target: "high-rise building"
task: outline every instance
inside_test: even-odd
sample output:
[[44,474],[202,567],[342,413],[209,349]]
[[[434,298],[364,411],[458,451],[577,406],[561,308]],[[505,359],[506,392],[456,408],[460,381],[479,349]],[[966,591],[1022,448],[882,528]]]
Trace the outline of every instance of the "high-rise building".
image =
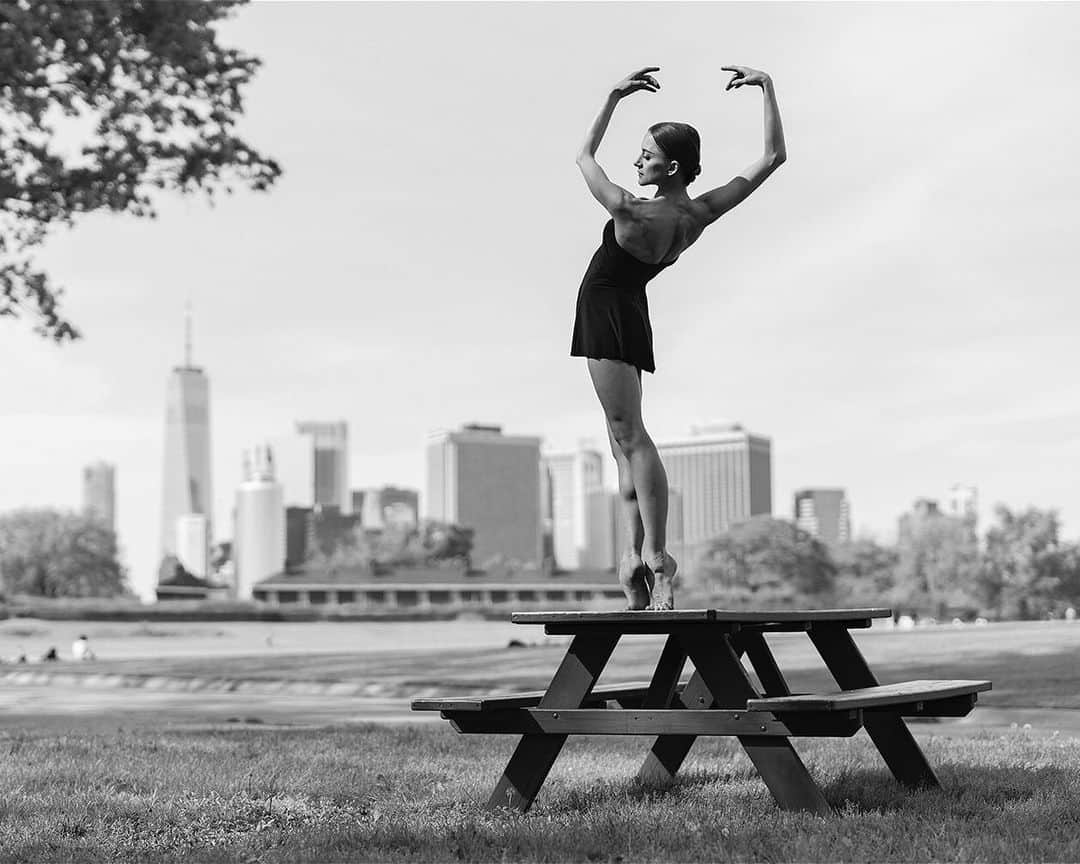
[[236,594],[238,599],[251,599],[253,586],[262,580],[284,572],[286,557],[286,536],[285,509],[281,487],[275,480],[272,450],[267,445],[254,447],[244,453],[244,479],[237,492],[235,513],[234,554],[236,565]]
[[978,496],[976,487],[968,485],[954,484],[948,491],[946,498],[946,514],[969,521],[974,525],[977,521],[977,512]]
[[336,506],[342,514],[352,513],[352,499],[349,487],[348,456],[348,427],[346,421],[330,422],[303,421],[296,424],[296,432],[310,437],[313,444],[313,505],[318,506]]
[[926,498],[918,498],[914,503],[911,511],[900,516],[898,522],[898,544],[903,545],[911,541],[912,537],[927,523],[933,520],[942,518],[946,515],[941,511],[938,500]]
[[550,478],[553,548],[556,567],[566,570],[576,570],[586,566],[586,562],[602,556],[599,550],[590,550],[589,543],[592,532],[589,525],[590,511],[588,504],[589,494],[603,489],[603,457],[597,450],[587,447],[579,447],[576,451],[548,453],[541,458],[542,471],[546,468]]
[[97,519],[110,530],[115,531],[115,466],[105,462],[97,462],[83,468],[83,512]]
[[838,488],[808,488],[796,491],[794,497],[794,518],[797,526],[821,541],[831,544],[846,543],[851,539],[850,507],[845,490]]
[[201,368],[191,365],[191,320],[189,312],[186,318],[185,363],[173,369],[168,382],[163,477],[163,494],[161,543],[163,556],[176,554],[176,525],[178,516],[189,514],[203,514],[212,533],[212,509],[209,384],[207,377]]
[[481,568],[491,556],[500,555],[507,560],[520,562],[523,569],[538,569],[541,561],[540,437],[503,435],[500,427],[468,423],[457,431],[440,431],[430,435],[427,447],[427,488],[425,498],[425,514],[429,518],[474,529],[472,557],[473,565]]
[[181,514],[177,519],[175,528],[176,534],[176,558],[186,571],[193,576],[205,580],[209,574],[210,534],[207,517],[202,514]]
[[282,488],[284,502],[286,507],[312,509],[315,505],[315,451],[313,437],[295,432],[293,434],[276,436],[269,439],[268,444],[273,454],[275,474],[275,478]]
[[417,525],[419,512],[419,494],[417,490],[388,486],[378,488],[368,488],[351,491],[351,504],[353,512],[361,515],[361,523],[365,529],[380,529],[390,526],[405,527]]
[[[668,477],[669,489],[674,487],[682,497],[680,512],[683,555],[694,555],[702,545],[731,526],[757,515],[771,514],[772,479],[771,462],[771,438],[746,432],[740,424],[715,424],[692,428],[690,437],[656,444]],[[669,499],[669,535],[672,531],[670,518],[672,507]],[[669,546],[675,545],[669,537]]]
[[619,523],[616,517],[617,509],[622,505],[618,495],[604,488],[589,491],[586,496],[586,524],[587,540],[581,566],[590,569],[610,570],[616,567],[625,547],[625,537],[618,535]]

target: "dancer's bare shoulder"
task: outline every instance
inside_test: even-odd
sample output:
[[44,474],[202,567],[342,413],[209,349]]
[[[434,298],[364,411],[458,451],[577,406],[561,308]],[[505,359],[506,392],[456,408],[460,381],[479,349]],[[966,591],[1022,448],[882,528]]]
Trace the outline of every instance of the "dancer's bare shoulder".
[[620,245],[639,259],[654,263],[671,263],[698,239],[707,224],[702,210],[691,201],[679,204],[675,204],[650,198],[633,197],[629,202],[624,214],[615,219],[616,238]]

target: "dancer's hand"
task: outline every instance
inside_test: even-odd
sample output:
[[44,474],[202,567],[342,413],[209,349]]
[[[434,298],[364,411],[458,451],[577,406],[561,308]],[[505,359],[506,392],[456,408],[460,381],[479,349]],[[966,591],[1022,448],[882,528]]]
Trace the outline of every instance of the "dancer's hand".
[[612,88],[612,95],[621,98],[642,89],[655,92],[660,88],[660,84],[649,72],[658,71],[660,67],[645,67],[623,79]]
[[726,71],[731,71],[735,73],[725,88],[725,91],[742,86],[746,84],[760,86],[764,86],[766,82],[772,81],[770,77],[767,73],[744,66],[723,66],[722,69]]

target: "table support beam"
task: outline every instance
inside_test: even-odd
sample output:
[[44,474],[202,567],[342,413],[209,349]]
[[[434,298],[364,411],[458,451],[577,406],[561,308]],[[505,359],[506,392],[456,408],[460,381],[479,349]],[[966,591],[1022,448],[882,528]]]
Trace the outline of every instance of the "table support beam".
[[[565,743],[567,735],[527,734],[520,740],[487,804],[488,809],[507,807],[526,812],[531,805]],[[575,635],[538,708],[578,708],[582,705],[611,655],[619,639],[618,632],[595,633]]]
[[[898,713],[876,712],[865,712],[863,722],[868,734],[897,780],[908,787],[936,787],[940,785],[932,769],[907,726]],[[848,631],[839,625],[814,625],[808,633],[838,685],[845,690],[876,686],[878,682]]]
[[[787,738],[740,735],[738,739],[779,806],[785,809],[803,811],[824,815],[832,813],[831,807]],[[684,637],[684,644],[691,659],[719,707],[745,708],[747,699],[759,697],[727,635],[717,640],[702,639],[695,634]]]

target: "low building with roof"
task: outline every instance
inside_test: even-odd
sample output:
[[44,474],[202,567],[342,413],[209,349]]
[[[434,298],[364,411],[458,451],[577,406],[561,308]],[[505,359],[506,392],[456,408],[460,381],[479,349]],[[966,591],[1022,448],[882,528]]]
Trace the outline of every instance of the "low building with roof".
[[533,606],[549,609],[562,605],[579,608],[584,604],[602,604],[606,606],[625,604],[625,597],[612,570],[581,570],[549,576],[537,571],[500,572],[490,573],[468,570],[463,567],[409,567],[383,571],[363,566],[345,566],[336,568],[309,569],[272,576],[256,584],[252,590],[255,601],[271,605],[298,605],[302,606],[347,605],[368,609],[417,609],[510,607],[524,609]]

